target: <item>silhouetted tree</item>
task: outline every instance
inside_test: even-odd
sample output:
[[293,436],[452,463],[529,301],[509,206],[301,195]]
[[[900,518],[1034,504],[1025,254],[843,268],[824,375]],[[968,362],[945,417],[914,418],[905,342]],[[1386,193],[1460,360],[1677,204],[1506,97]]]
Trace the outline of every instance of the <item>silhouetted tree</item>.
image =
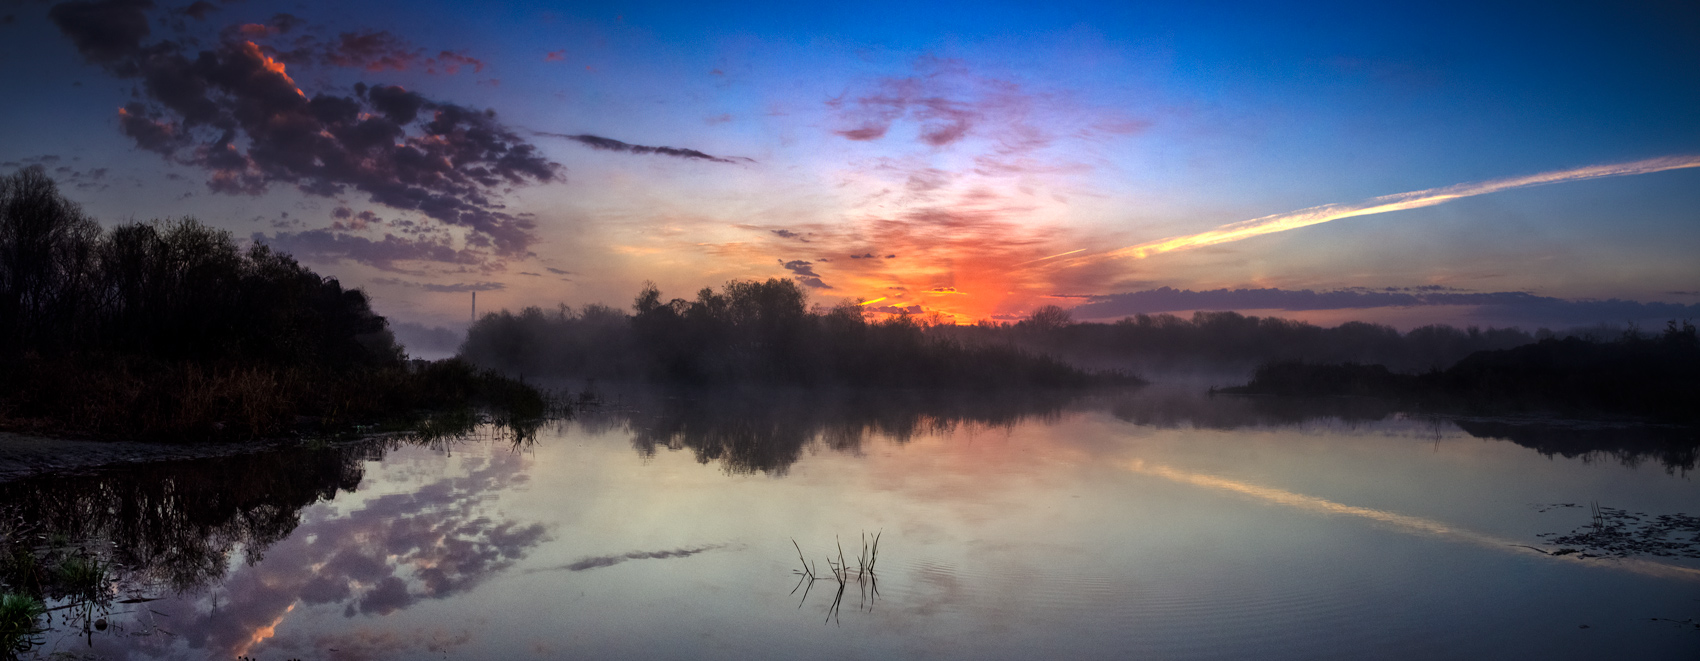
[[0,179],[0,349],[19,350],[27,346],[56,345],[74,340],[66,333],[75,329],[78,317],[92,302],[90,298],[95,246],[101,231],[99,225],[83,213],[79,205],[64,198],[40,166],[32,166]]

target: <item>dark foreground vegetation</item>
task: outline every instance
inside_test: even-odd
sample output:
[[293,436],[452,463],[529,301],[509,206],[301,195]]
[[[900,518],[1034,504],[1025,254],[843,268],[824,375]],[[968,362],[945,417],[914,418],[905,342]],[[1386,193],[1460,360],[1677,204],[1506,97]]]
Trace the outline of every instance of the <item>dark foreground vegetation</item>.
[[1448,368],[1416,374],[1396,373],[1380,365],[1279,362],[1260,367],[1246,386],[1225,390],[1231,393],[1324,396],[1352,395],[1418,398],[1439,404],[1489,411],[1541,410],[1580,413],[1612,413],[1642,415],[1683,422],[1700,422],[1700,338],[1693,323],[1672,321],[1661,334],[1650,336],[1632,330],[1613,341],[1604,342],[1574,337],[1546,340],[1515,348],[1473,353]]
[[1138,383],[1137,378],[1116,372],[1087,372],[1058,359],[1012,345],[966,342],[934,332],[906,315],[868,322],[859,306],[845,302],[829,309],[809,308],[804,291],[790,279],[728,282],[720,292],[705,287],[693,301],[676,298],[666,302],[652,284],[636,297],[633,314],[598,304],[576,311],[564,306],[550,313],[534,307],[515,314],[506,311],[485,315],[471,327],[460,355],[475,364],[517,374],[581,377],[696,385],[739,383],[773,385],[902,388],[959,388],[1064,387]]
[[512,418],[542,414],[542,396],[530,387],[460,362],[408,361],[362,291],[344,288],[260,244],[241,251],[229,233],[188,220],[126,224],[107,232],[64,197],[38,167],[0,179],[0,429],[53,435],[173,441],[269,437],[304,430],[326,432],[385,422],[405,424],[424,410],[493,405]]

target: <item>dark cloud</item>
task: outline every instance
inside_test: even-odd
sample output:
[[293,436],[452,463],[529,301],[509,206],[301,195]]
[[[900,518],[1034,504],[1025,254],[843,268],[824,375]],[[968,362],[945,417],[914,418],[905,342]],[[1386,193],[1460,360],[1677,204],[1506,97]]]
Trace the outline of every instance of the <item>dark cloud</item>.
[[779,229],[775,230],[770,230],[771,233],[782,238],[796,240],[802,242],[809,242],[809,240],[803,235],[787,229]]
[[[311,196],[337,196],[352,188],[384,206],[417,212],[442,223],[468,229],[467,244],[503,256],[524,256],[533,238],[533,221],[505,212],[496,197],[510,186],[559,180],[562,168],[496,120],[494,113],[436,101],[397,87],[356,85],[355,96],[307,95],[285,71],[285,65],[252,41],[227,37],[212,48],[193,53],[183,44],[171,41],[143,44],[147,33],[146,0],[109,0],[58,4],[49,14],[89,61],[103,65],[115,76],[139,79],[145,100],[123,108],[120,129],[142,148],[208,171],[207,187],[219,193],[257,195],[277,184],[290,185]],[[276,18],[268,31],[284,32],[294,24],[290,19]]]
[[67,2],[53,6],[49,11],[49,17],[69,37],[80,52],[92,63],[122,66],[142,48],[142,42],[150,33],[147,11],[154,6],[151,0],[103,0],[98,2]]
[[564,50],[557,50],[555,51],[549,51],[545,53],[544,61],[549,62],[560,61],[564,61],[566,58]]
[[197,0],[197,1],[179,10],[179,13],[186,15],[198,20],[204,19],[208,15],[219,10],[217,6],[203,0]]
[[782,266],[793,273],[799,283],[809,287],[823,289],[830,289],[834,288],[823,282],[818,274],[813,271],[812,262],[800,260],[795,260],[787,262],[782,262]]
[[315,40],[297,42],[295,50],[288,52],[292,59],[317,56],[323,63],[335,66],[360,69],[370,72],[419,70],[432,74],[455,74],[465,67],[480,73],[486,64],[461,52],[443,50],[432,56],[425,50],[390,32],[379,30],[342,33],[327,43],[319,43]]
[[526,573],[555,570],[580,571],[611,566],[630,560],[647,559],[661,559],[687,557],[711,550],[722,548],[725,546],[718,544],[690,548],[656,551],[637,551],[614,555],[587,557],[566,565],[531,570]]
[[574,141],[594,149],[636,154],[653,154],[723,163],[755,162],[751,159],[739,157],[729,158],[717,157],[692,149],[685,149],[661,146],[647,146],[630,144],[607,138],[586,134],[572,135],[544,132],[536,132],[537,135],[559,138]]
[[94,168],[83,170],[67,165],[61,165],[49,168],[47,166],[61,161],[57,156],[39,156],[22,159],[21,163],[17,161],[10,161],[0,164],[4,167],[18,167],[24,164],[44,171],[51,170],[52,177],[62,186],[72,186],[80,190],[104,190],[110,187],[112,180],[108,178],[110,170],[106,168]]
[[1072,309],[1077,318],[1110,318],[1147,313],[1201,310],[1278,310],[1301,311],[1426,306],[1472,306],[1477,308],[1470,316],[1533,323],[1575,324],[1693,318],[1700,318],[1700,305],[1619,300],[1569,300],[1520,292],[1464,293],[1438,286],[1326,291],[1267,289],[1252,289],[1193,291],[1165,287],[1142,291],[1091,297],[1091,301]]
[[545,270],[551,273],[559,275],[571,275],[575,273],[568,271],[554,268],[550,267],[545,267]]
[[850,257],[853,259],[872,259],[876,257],[871,253],[865,253],[858,255],[851,255]]

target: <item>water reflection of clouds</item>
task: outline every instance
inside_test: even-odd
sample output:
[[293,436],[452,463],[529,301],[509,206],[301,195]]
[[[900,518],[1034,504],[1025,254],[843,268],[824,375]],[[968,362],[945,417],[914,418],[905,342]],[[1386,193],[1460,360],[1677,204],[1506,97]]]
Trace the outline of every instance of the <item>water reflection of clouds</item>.
[[[412,492],[379,496],[342,515],[311,517],[290,536],[265,550],[265,559],[234,570],[220,588],[201,599],[162,602],[154,609],[167,617],[161,624],[184,640],[191,649],[204,649],[216,658],[250,654],[263,645],[293,650],[306,646],[338,649],[334,658],[375,658],[376,650],[402,651],[416,644],[449,645],[456,636],[410,636],[397,647],[388,633],[361,629],[327,638],[273,633],[297,605],[343,605],[343,616],[388,614],[428,599],[440,599],[466,592],[521,559],[547,536],[543,524],[494,519],[485,509],[491,492],[526,481],[522,455],[496,452],[464,476],[441,479]],[[173,654],[173,648],[129,648],[152,657]],[[104,651],[120,657],[127,651],[114,644]]]

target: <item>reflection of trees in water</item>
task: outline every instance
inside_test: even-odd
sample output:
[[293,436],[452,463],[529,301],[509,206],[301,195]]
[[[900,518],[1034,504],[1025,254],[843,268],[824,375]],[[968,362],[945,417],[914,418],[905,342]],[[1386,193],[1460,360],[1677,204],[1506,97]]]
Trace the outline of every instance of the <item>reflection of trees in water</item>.
[[1451,425],[1476,438],[1508,441],[1547,455],[1590,461],[1608,457],[1632,467],[1649,460],[1657,461],[1668,472],[1692,472],[1700,455],[1700,428],[1667,425],[1615,424],[1555,419],[1480,419],[1416,413],[1396,400],[1368,397],[1302,397],[1211,395],[1192,389],[1153,387],[1138,390],[1110,402],[1110,411],[1116,418],[1136,424],[1164,428],[1189,427],[1224,430],[1298,425],[1333,420],[1352,425],[1389,421],[1406,415],[1431,420],[1437,425]]
[[1649,459],[1658,461],[1668,473],[1686,474],[1694,469],[1700,456],[1700,430],[1690,427],[1647,425],[1567,425],[1495,420],[1460,420],[1453,422],[1472,436],[1507,441],[1535,450],[1543,455],[1593,461],[1602,458],[1614,459],[1627,466],[1634,467]]
[[1110,411],[1116,418],[1136,424],[1164,428],[1192,427],[1208,429],[1229,430],[1250,427],[1293,425],[1323,419],[1335,419],[1348,423],[1367,423],[1385,420],[1401,409],[1391,400],[1358,397],[1307,398],[1223,395],[1210,396],[1198,389],[1153,387],[1111,401]]
[[769,473],[783,476],[813,442],[843,452],[859,452],[868,437],[881,436],[902,444],[919,436],[950,432],[965,424],[1003,428],[1031,418],[1053,419],[1083,396],[1081,392],[1041,390],[1000,392],[743,390],[736,392],[677,391],[649,393],[626,399],[632,406],[609,416],[589,416],[583,424],[597,425],[596,417],[625,424],[633,433],[633,446],[647,457],[661,448],[692,451],[700,463],[720,462],[729,473]]
[[8,545],[24,542],[19,533],[41,539],[57,536],[90,549],[101,549],[114,565],[127,569],[133,578],[176,590],[190,589],[223,576],[227,555],[239,545],[253,562],[271,545],[297,528],[301,508],[357,487],[363,475],[362,460],[382,457],[382,448],[362,446],[318,449],[295,448],[233,456],[140,464],[79,476],[43,476],[0,485],[0,512],[13,528],[2,542]]
[[[128,630],[171,629],[175,637],[133,638],[120,633],[91,641],[99,651],[121,657],[139,649],[148,654],[169,654],[178,642],[224,658],[248,652],[257,631],[266,630],[297,604],[341,605],[346,616],[387,614],[426,599],[440,599],[463,593],[520,559],[546,537],[541,524],[517,522],[488,511],[489,493],[525,480],[523,455],[496,450],[488,457],[466,456],[469,474],[441,478],[410,491],[370,498],[351,511],[332,513],[307,507],[356,489],[363,477],[363,462],[381,459],[404,441],[391,440],[318,448],[290,448],[243,455],[108,468],[96,475],[43,477],[0,485],[0,559],[35,552],[47,540],[76,547],[109,563],[114,579],[124,592],[175,597],[138,610]],[[228,558],[240,548],[248,563],[230,571]],[[6,590],[25,588],[20,577],[5,575]]]

